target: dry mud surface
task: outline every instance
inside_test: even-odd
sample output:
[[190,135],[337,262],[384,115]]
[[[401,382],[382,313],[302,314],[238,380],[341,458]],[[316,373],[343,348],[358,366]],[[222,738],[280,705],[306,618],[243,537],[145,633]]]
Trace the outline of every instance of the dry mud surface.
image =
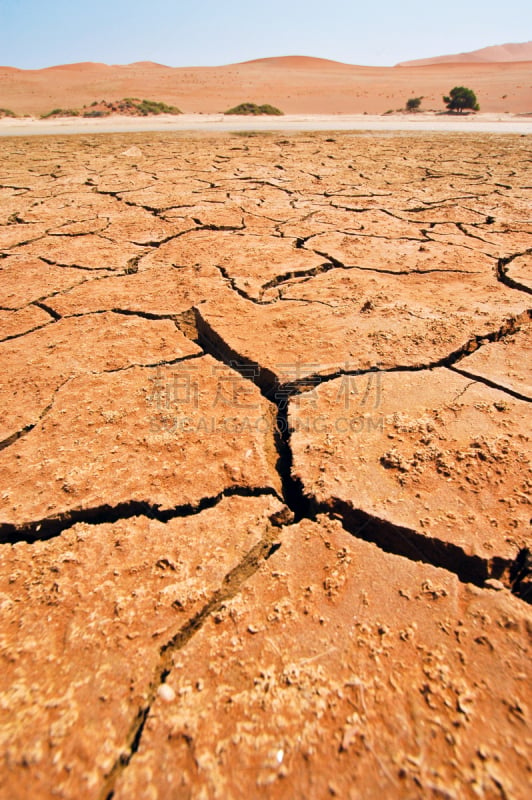
[[528,798],[530,783],[531,415],[532,153],[528,137],[431,135],[279,134],[209,136],[143,135],[3,139],[0,184],[0,344],[2,367],[0,454],[0,732],[2,800],[65,798],[69,800],[174,800],[184,798]]

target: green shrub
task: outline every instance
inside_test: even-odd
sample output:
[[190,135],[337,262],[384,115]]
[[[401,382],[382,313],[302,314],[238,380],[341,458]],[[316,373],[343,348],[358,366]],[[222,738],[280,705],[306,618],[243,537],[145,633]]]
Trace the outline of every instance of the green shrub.
[[268,104],[259,105],[249,102],[244,102],[224,112],[225,115],[273,115],[278,116],[284,114],[281,110]]
[[452,89],[449,96],[444,96],[443,100],[449,111],[457,111],[460,113],[465,109],[470,109],[476,111],[480,109],[476,96],[473,90],[462,86],[459,86]]
[[140,102],[136,102],[135,106],[138,112],[143,115],[156,114],[154,115],[163,114],[171,114],[175,115],[183,113],[177,107],[163,103],[165,102],[158,102],[144,99]]
[[17,116],[12,110],[5,108],[0,108],[0,118],[5,117],[13,117],[13,118]]
[[183,113],[176,107],[160,102],[148,100],[140,100],[137,98],[125,98],[120,101],[109,102],[104,100],[100,102],[95,101],[91,103],[89,111],[85,105],[82,110],[56,108],[46,114],[41,115],[41,119],[45,119],[55,117],[82,116],[86,118],[96,118],[109,116],[112,113],[128,113],[141,115],[145,116],[153,114],[171,114],[175,115]]
[[416,111],[420,108],[423,97],[421,96],[419,97],[413,97],[408,99],[406,103],[406,110],[410,112]]
[[80,114],[79,110],[73,109],[65,109],[57,108],[45,114],[41,115],[41,119],[45,119],[53,117],[76,117]]

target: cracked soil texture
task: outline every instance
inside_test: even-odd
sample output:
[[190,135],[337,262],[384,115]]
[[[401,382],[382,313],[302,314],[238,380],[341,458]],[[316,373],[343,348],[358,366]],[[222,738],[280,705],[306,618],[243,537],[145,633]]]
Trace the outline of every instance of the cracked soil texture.
[[528,137],[489,135],[270,134],[190,135],[154,134],[3,139],[0,173],[0,352],[2,360],[0,455],[0,800],[111,800],[393,798],[528,798],[532,759],[530,735],[531,542],[532,260],[532,152]]

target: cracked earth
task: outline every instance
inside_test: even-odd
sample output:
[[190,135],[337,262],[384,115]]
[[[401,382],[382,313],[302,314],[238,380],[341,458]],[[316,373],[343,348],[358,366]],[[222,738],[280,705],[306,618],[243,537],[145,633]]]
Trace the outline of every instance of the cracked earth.
[[526,136],[279,134],[208,136],[144,134],[4,140],[0,178],[0,346],[3,370],[0,442],[0,746],[4,761],[0,796],[9,800],[61,797],[70,800],[172,800],[183,798],[526,798],[530,787],[531,490],[532,306],[532,152]]

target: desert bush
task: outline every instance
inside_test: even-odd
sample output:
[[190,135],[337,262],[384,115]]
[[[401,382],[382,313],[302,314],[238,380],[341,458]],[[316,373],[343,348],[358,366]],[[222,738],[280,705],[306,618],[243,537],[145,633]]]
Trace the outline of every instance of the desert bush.
[[410,112],[416,111],[420,108],[423,97],[416,97],[408,98],[406,104],[406,110]]
[[110,102],[103,100],[99,102],[95,101],[91,103],[89,110],[85,105],[81,111],[73,109],[68,110],[57,108],[41,116],[41,119],[46,119],[52,117],[83,116],[85,118],[96,118],[109,116],[112,113],[127,113],[145,116],[153,114],[173,114],[175,115],[183,113],[177,107],[160,102],[145,99],[141,100],[137,98],[124,98],[123,100]]
[[65,109],[57,108],[45,114],[41,115],[41,119],[45,119],[53,117],[76,117],[80,114],[79,110],[73,109]]
[[119,111],[128,111],[145,116],[147,115],[170,114],[176,115],[182,113],[180,109],[172,105],[168,105],[163,102],[154,101],[145,99],[141,100],[138,98],[125,98],[116,104]]
[[139,113],[143,115],[156,114],[154,115],[163,114],[171,114],[175,115],[183,113],[176,106],[168,105],[163,102],[158,102],[144,99],[141,101],[136,103],[136,107]]
[[5,117],[16,117],[16,113],[11,110],[6,108],[0,108],[0,118]]
[[278,116],[284,114],[281,110],[268,104],[259,105],[249,102],[244,102],[224,112],[225,115],[273,115]]
[[466,87],[458,86],[452,89],[449,96],[444,96],[443,100],[449,111],[457,111],[460,113],[465,109],[470,109],[476,111],[480,108],[474,91]]

